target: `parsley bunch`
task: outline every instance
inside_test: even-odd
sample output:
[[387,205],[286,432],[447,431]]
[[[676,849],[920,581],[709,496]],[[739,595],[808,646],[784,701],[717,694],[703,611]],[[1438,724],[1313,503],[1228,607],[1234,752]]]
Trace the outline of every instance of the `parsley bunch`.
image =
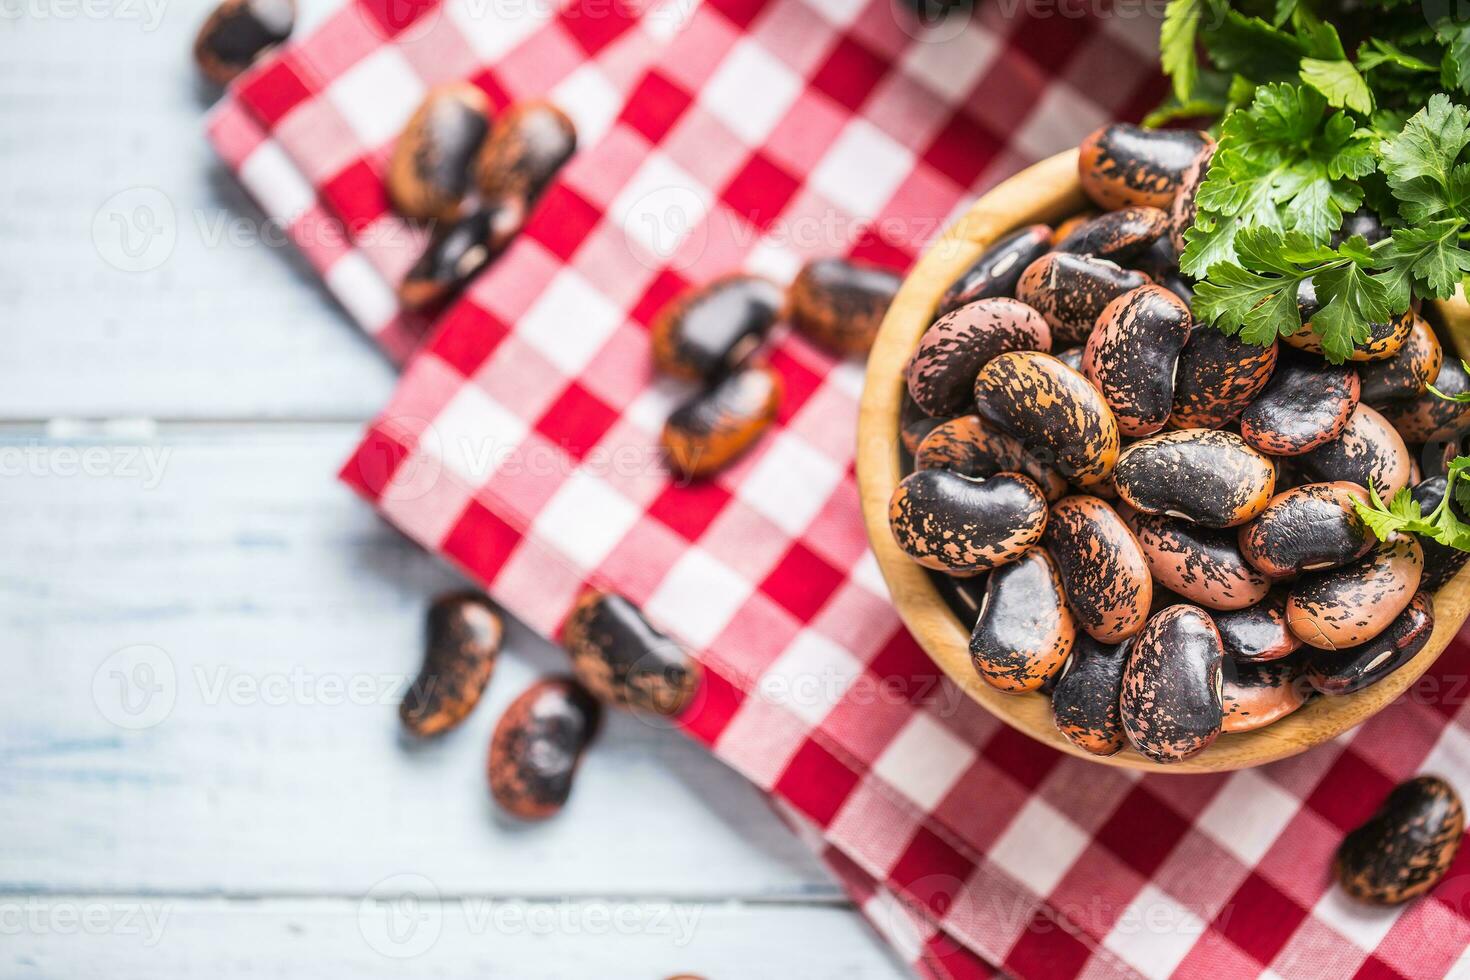
[[[1151,121],[1203,116],[1217,119],[1218,148],[1196,199],[1198,216],[1186,234],[1180,269],[1198,280],[1194,308],[1197,319],[1261,345],[1302,328],[1296,291],[1310,279],[1321,306],[1311,319],[1328,359],[1338,363],[1370,335],[1370,326],[1406,311],[1412,299],[1448,298],[1470,269],[1470,163],[1463,161],[1470,136],[1470,23],[1461,23],[1431,2],[1356,0],[1310,6],[1302,0],[1257,3],[1234,0],[1170,0],[1160,35],[1161,57],[1174,93]],[[1367,204],[1391,233],[1379,242],[1338,234],[1346,216]]]

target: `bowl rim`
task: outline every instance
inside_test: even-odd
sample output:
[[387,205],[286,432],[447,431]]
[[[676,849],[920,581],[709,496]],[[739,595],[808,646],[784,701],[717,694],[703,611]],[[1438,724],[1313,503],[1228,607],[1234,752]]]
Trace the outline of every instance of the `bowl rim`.
[[[901,475],[897,422],[905,390],[904,365],[931,319],[943,292],[997,237],[1029,223],[1054,223],[1089,206],[1077,177],[1078,150],[1071,149],[1034,164],[985,193],[927,249],[905,279],[889,309],[869,355],[859,412],[856,474],[868,538],[898,614],[923,649],[956,685],[999,720],[1062,752],[1107,766],[1174,774],[1230,771],[1262,765],[1301,753],[1361,724],[1415,684],[1446,648],[1470,613],[1470,564],[1435,594],[1435,626],[1427,647],[1398,670],[1357,694],[1319,697],[1275,723],[1251,732],[1223,734],[1204,752],[1178,763],[1160,764],[1141,756],[1130,746],[1109,757],[1091,755],[1063,737],[1052,722],[1049,697],[1041,693],[1009,694],[991,687],[975,672],[968,654],[969,635],[925,571],[899,548],[888,529],[888,504]],[[1436,304],[1459,355],[1470,353],[1470,307],[1459,293],[1454,299]]]

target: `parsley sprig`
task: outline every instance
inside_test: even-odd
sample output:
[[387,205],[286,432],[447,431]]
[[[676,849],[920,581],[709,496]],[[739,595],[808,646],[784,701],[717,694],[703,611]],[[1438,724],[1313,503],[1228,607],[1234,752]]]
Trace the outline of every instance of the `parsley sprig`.
[[[1184,115],[1219,116],[1217,153],[1196,198],[1197,218],[1186,234],[1180,269],[1199,280],[1194,310],[1198,318],[1260,345],[1303,329],[1295,298],[1302,283],[1310,279],[1323,306],[1311,318],[1327,358],[1339,362],[1370,334],[1370,325],[1403,313],[1414,299],[1449,297],[1470,272],[1470,163],[1464,160],[1470,140],[1470,111],[1457,101],[1470,93],[1470,27],[1445,14],[1430,22],[1422,4],[1393,0],[1338,0],[1309,5],[1300,0],[1170,0],[1160,36],[1161,60],[1173,83],[1173,97],[1155,115],[1155,122]],[[1339,235],[1345,216],[1367,204],[1392,233],[1377,243]]]
[[1445,496],[1427,516],[1407,488],[1398,490],[1386,505],[1375,488],[1370,488],[1370,506],[1355,500],[1354,504],[1360,516],[1379,539],[1385,541],[1395,533],[1412,533],[1462,551],[1470,551],[1470,523],[1461,520],[1457,508],[1470,510],[1470,485],[1462,479],[1470,469],[1470,457],[1463,456],[1453,459],[1447,470]]

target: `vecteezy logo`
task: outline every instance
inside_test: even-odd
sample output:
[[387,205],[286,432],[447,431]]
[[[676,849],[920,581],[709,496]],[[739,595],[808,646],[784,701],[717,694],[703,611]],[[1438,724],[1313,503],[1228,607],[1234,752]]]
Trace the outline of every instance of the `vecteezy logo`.
[[649,191],[626,205],[621,216],[625,236],[630,244],[630,251],[640,263],[650,268],[660,268],[666,264],[676,270],[687,269],[701,258],[708,239],[709,230],[705,218],[708,208],[703,198],[690,187],[671,185]]
[[905,34],[917,41],[925,43],[941,43],[955,38],[965,30],[973,16],[973,0],[889,0],[890,14]]
[[99,666],[93,676],[92,689],[93,700],[99,712],[111,723],[123,729],[138,730],[152,727],[164,721],[171,713],[177,698],[177,677],[173,662],[167,652],[154,645],[136,645],[121,649],[108,656]]
[[177,223],[174,209],[170,199],[155,187],[135,187],[118,192],[104,202],[93,217],[92,238],[99,256],[110,265],[124,272],[137,273],[156,269],[169,259],[175,247],[177,236]]
[[1462,24],[1470,20],[1470,0],[1424,0],[1421,6],[1423,15],[1426,21],[1431,27],[1435,27],[1447,20],[1457,24]]
[[442,911],[439,891],[432,881],[422,875],[405,873],[390,876],[376,883],[364,896],[359,906],[358,919],[360,933],[371,948],[384,956],[402,959],[421,955],[433,947],[442,932]]
[[383,40],[390,40],[400,44],[417,41],[429,34],[437,24],[443,5],[432,0],[368,0],[362,3],[355,5],[367,26]]

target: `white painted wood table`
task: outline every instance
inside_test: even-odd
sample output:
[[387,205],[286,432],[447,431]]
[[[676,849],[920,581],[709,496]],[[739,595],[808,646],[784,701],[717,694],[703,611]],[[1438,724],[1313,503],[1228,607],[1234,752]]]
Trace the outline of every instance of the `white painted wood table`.
[[[495,814],[483,781],[484,752],[497,713],[536,673],[565,668],[560,653],[515,628],[485,704],[451,737],[420,747],[399,740],[395,699],[418,662],[425,600],[458,580],[379,521],[333,478],[362,425],[388,396],[395,376],[276,237],[207,148],[188,50],[206,0],[4,0],[0,23],[0,599],[0,976],[141,978],[291,976],[594,977],[897,976],[902,972],[818,863],[790,835],[751,787],[679,737],[619,715],[586,762],[568,810],[546,825],[514,826]],[[175,244],[157,268],[130,273],[110,216],[139,196],[164,203]],[[416,907],[377,901],[406,890],[423,895]],[[302,21],[307,28],[333,0],[312,0]]]

